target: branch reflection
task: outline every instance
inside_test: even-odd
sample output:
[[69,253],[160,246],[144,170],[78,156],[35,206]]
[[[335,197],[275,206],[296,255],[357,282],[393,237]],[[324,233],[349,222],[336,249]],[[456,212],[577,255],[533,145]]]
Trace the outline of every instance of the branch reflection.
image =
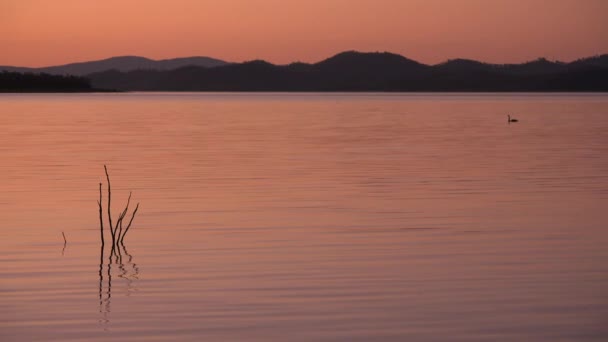
[[[107,260],[104,260],[105,250],[103,244],[100,249],[99,278],[99,289],[98,287],[100,322],[106,331],[109,329],[110,321],[112,294],[113,286],[112,280],[113,276],[123,279],[126,286],[125,295],[130,296],[138,291],[137,284],[139,277],[140,270],[138,265],[134,261],[133,255],[129,253],[124,243],[121,242],[111,248]],[[116,291],[116,284],[114,284],[114,291]]]

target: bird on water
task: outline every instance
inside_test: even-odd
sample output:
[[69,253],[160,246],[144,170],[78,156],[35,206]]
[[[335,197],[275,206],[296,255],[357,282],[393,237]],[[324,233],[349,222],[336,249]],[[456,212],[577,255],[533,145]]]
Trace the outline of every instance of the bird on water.
[[514,122],[518,122],[518,119],[512,119],[510,115],[508,115],[508,123]]

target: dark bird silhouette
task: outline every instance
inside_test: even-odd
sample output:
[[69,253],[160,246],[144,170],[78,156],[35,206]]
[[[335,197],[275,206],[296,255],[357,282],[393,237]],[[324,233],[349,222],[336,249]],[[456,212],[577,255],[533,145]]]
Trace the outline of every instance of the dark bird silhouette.
[[508,123],[514,122],[518,122],[518,119],[512,119],[510,115],[508,115]]

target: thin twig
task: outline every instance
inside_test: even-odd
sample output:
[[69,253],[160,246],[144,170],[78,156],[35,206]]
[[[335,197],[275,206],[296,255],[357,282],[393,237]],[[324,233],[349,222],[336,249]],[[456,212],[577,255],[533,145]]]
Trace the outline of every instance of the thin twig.
[[99,183],[99,198],[98,203],[99,209],[100,227],[101,237],[102,247],[105,245],[104,236],[103,217],[102,208],[102,183]]
[[[123,233],[123,223],[129,209],[132,192],[130,192],[126,205],[123,211],[119,213],[118,218],[115,224],[113,224],[111,214],[111,184],[108,170],[105,164],[104,168],[108,184],[108,209],[107,207],[109,225],[112,241],[112,248],[110,256],[115,253],[115,248],[120,241],[121,243],[131,226],[139,207],[139,202],[137,205],[128,224]],[[102,207],[103,209],[102,194],[102,183],[100,183],[100,197],[98,201],[100,216],[101,237],[102,241],[102,248],[104,245],[103,218],[103,214]]]
[[125,229],[124,234],[120,238],[121,243],[122,241],[126,235],[129,229],[130,228],[135,216],[137,212],[139,207],[139,203],[137,203],[136,207],[133,212],[132,215],[131,219],[130,219],[129,223]]
[[108,214],[109,224],[111,232],[112,237],[113,245],[115,244],[115,229],[113,228],[111,214],[111,187],[110,180],[108,172],[106,165],[104,165],[104,168],[108,184]]
[[130,203],[132,192],[130,192],[126,206],[122,213],[120,214],[118,219],[116,223],[116,228],[119,228],[117,241],[120,241],[120,239],[122,232],[122,224],[123,220],[126,215],[127,214]]
[[67,240],[63,231],[62,230],[62,234],[64,239],[64,243],[62,251],[62,257],[64,254],[67,243]]

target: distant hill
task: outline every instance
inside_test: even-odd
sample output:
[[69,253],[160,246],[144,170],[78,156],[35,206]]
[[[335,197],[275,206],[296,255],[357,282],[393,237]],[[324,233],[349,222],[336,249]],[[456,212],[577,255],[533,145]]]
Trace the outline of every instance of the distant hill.
[[93,88],[128,91],[435,91],[501,92],[516,91],[608,91],[608,54],[584,58],[568,63],[547,60],[542,58],[521,64],[492,64],[466,59],[454,59],[435,65],[426,65],[397,54],[382,52],[367,53],[352,51],[346,51],[316,63],[294,63],[286,65],[275,65],[259,59],[242,63],[230,63],[206,57],[180,58],[156,61],[141,57],[129,56],[36,69],[9,67],[0,67],[18,72],[28,72],[83,76],[89,79]]
[[503,91],[608,91],[608,55],[585,58],[570,63],[554,62],[542,59],[520,64],[491,64],[470,60],[458,59],[435,65],[426,65],[392,53],[366,53],[350,51],[341,53],[314,64],[296,63],[285,65],[275,65],[261,60],[242,63],[227,64],[211,68],[190,66],[169,70],[140,70],[124,72],[115,70],[87,74],[95,88],[148,91],[474,91],[478,92]]
[[171,70],[186,66],[198,66],[210,68],[229,64],[224,61],[207,57],[192,57],[158,60],[154,60],[142,57],[134,56],[121,56],[101,60],[68,64],[64,65],[36,68],[0,66],[0,71],[4,70],[8,71],[21,72],[44,73],[56,75],[70,75],[81,76],[93,73],[111,70],[116,70],[126,72],[137,70]]

